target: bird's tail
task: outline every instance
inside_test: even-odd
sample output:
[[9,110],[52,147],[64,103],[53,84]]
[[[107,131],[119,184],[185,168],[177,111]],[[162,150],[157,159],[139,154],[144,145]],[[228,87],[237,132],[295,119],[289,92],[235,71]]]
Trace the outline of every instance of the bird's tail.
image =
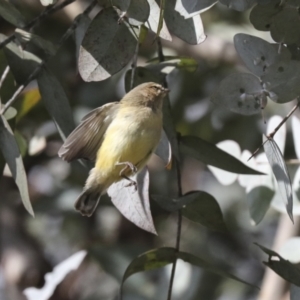
[[80,212],[83,216],[87,216],[90,217],[94,212],[100,200],[101,194],[102,193],[98,191],[100,190],[85,189],[79,196],[75,203],[75,209]]

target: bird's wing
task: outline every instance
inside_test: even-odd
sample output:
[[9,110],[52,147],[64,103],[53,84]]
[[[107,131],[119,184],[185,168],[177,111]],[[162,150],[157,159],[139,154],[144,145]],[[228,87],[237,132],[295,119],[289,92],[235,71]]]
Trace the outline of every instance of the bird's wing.
[[119,108],[119,102],[112,102],[104,105],[91,111],[83,118],[81,122],[73,131],[68,137],[58,152],[59,157],[69,162],[73,160],[82,158],[90,160],[95,161],[98,149],[99,149],[102,143],[104,135],[108,127],[114,118]]

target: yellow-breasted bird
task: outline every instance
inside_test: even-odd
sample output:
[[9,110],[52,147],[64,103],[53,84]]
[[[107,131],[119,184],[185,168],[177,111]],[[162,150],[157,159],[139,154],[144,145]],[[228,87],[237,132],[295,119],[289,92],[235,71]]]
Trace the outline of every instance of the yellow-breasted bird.
[[81,122],[68,137],[57,154],[63,159],[69,162],[73,160],[82,158],[95,161],[95,166],[90,172],[83,190],[75,204],[75,209],[81,212],[82,215],[91,216],[95,210],[101,197],[112,184],[119,181],[124,178],[128,179],[131,184],[137,184],[128,177],[141,170],[146,164],[151,155],[155,150],[160,140],[162,129],[162,100],[169,91],[161,85],[153,82],[149,82],[137,86],[124,96],[120,102],[114,102],[106,104],[93,110],[84,117]]

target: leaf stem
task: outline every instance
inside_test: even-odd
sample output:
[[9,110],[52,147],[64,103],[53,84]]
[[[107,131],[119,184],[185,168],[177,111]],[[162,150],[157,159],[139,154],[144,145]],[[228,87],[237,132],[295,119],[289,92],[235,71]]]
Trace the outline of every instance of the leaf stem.
[[[138,38],[137,43],[134,54],[131,67],[132,67],[131,77],[130,86],[130,90],[133,89],[134,85],[134,81],[135,73],[137,65],[138,54],[139,50],[140,42]],[[141,28],[140,26],[140,31],[139,36],[141,33]]]

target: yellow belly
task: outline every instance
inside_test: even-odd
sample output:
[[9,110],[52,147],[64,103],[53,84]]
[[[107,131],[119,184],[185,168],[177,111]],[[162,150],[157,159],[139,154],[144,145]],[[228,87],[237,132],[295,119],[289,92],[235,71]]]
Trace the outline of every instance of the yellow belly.
[[[99,181],[106,181],[110,184],[121,179],[119,172],[127,165],[116,165],[119,163],[124,163],[128,162],[136,166],[139,170],[143,168],[151,154],[155,149],[160,139],[162,127],[162,117],[161,113],[154,113],[148,108],[144,108],[132,111],[132,109],[124,108],[118,114],[115,119],[109,127],[105,135],[104,140],[97,154],[97,158],[95,168],[99,176]],[[123,174],[127,176],[131,174],[130,168],[128,167]]]

